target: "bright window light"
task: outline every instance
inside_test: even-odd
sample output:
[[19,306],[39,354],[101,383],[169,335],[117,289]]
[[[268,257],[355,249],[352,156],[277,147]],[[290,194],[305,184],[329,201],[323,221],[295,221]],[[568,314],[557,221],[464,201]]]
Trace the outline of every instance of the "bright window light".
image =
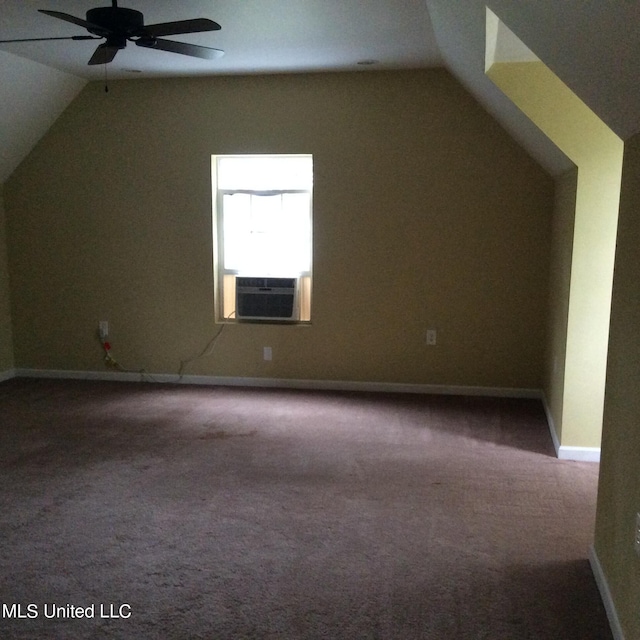
[[312,206],[313,164],[311,155],[286,155],[264,156],[214,156],[213,167],[217,238],[216,281],[225,310],[218,317],[231,318],[234,311],[228,308],[234,298],[228,291],[234,276],[257,278],[273,277],[282,278],[294,278],[310,293],[310,284],[312,264]]

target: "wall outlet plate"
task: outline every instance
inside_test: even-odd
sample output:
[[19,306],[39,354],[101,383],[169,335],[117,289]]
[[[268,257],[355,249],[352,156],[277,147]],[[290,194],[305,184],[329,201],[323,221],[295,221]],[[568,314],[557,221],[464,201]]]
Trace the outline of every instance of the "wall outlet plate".
[[109,329],[109,325],[108,321],[104,320],[103,320],[99,322],[99,327],[98,327],[100,338],[103,340],[107,338],[108,337]]
[[266,361],[271,361],[272,359],[272,348],[270,347],[265,347],[267,346],[263,347],[263,360]]
[[437,334],[436,329],[428,329],[426,332],[426,344],[429,346],[435,346],[437,343]]
[[636,514],[635,535],[635,542],[634,544],[636,553],[640,558],[640,512]]

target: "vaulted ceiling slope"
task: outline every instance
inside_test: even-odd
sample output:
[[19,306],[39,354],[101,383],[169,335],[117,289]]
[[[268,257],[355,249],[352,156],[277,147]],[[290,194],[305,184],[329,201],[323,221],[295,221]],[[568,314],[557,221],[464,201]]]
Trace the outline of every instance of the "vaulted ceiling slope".
[[[572,164],[484,75],[486,0],[247,0],[197,0],[177,4],[168,0],[121,0],[121,5],[142,10],[147,24],[202,16],[220,22],[222,31],[183,35],[174,39],[225,49],[225,57],[208,61],[129,45],[109,66],[110,78],[147,77],[430,67],[444,64],[550,174],[559,174]],[[640,67],[640,2],[585,2],[581,0],[488,0],[489,8],[521,39],[624,140],[640,129],[640,92],[637,85],[637,71]],[[85,65],[97,43],[64,40],[0,45],[0,185],[88,80],[102,78],[104,68]],[[64,12],[83,18],[87,10],[108,0],[4,0],[0,17],[0,39],[84,34],[83,28],[38,12],[42,9]],[[357,64],[366,60],[378,62],[367,67]]]
[[44,65],[4,52],[0,50],[0,185],[4,183],[8,177],[86,83],[86,81]]
[[638,88],[638,70],[640,66],[640,2],[585,2],[581,0],[537,0],[533,2],[526,0],[457,0],[426,0],[439,47],[447,67],[544,167],[554,175],[571,166],[569,162],[511,103],[484,74],[485,18],[487,6],[622,139],[627,139],[640,130],[640,92]]

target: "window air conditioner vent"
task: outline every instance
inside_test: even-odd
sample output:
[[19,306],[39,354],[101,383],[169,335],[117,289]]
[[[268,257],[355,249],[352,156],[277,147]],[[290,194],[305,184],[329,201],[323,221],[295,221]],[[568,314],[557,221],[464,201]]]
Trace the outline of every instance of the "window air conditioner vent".
[[264,320],[285,320],[294,321],[298,319],[298,278],[250,277],[244,277],[236,276],[236,318],[241,319]]

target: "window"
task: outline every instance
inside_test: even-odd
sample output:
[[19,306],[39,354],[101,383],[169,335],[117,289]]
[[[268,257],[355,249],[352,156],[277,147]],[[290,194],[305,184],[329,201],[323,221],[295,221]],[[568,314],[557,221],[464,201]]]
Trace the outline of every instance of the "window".
[[214,216],[214,267],[216,310],[216,321],[260,320],[310,322],[312,254],[312,155],[227,155],[212,157]]

